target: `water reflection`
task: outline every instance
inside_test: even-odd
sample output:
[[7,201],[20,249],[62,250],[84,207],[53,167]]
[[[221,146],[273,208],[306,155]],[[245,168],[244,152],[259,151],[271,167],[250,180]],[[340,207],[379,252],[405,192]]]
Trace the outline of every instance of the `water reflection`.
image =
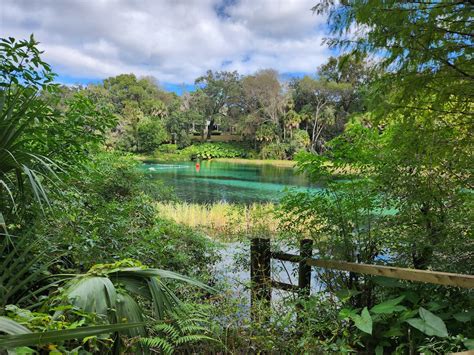
[[166,185],[174,187],[175,191],[179,198],[187,202],[206,203],[222,201],[240,203],[264,202],[269,201],[275,202],[280,199],[285,189],[292,188],[303,191],[309,190],[317,190],[319,186],[310,184],[306,177],[295,173],[294,168],[271,166],[273,165],[257,165],[212,161],[202,161],[199,166],[193,162],[184,162],[169,164],[158,164],[148,163],[141,167],[147,172],[150,178],[163,180]]

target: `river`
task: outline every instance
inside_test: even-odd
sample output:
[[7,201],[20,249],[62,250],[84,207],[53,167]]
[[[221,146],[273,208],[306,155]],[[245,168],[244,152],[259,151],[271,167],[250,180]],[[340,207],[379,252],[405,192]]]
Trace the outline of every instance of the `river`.
[[300,191],[317,191],[322,187],[317,184],[311,184],[305,176],[296,173],[295,169],[290,167],[280,167],[268,164],[258,165],[216,161],[202,161],[197,167],[195,162],[161,163],[145,163],[142,167],[151,179],[160,179],[168,186],[173,187],[177,196],[183,201],[197,203],[227,202],[232,203],[277,202],[283,195],[285,190],[289,188]]

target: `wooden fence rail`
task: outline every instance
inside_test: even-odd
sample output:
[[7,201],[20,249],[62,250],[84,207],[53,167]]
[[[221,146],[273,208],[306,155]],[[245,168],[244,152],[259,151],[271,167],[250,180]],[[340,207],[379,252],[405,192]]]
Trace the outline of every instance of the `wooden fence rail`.
[[372,275],[382,276],[390,278],[435,284],[447,286],[451,286],[465,288],[474,288],[474,275],[459,274],[435,271],[404,268],[376,265],[363,264],[341,261],[317,259],[307,259],[307,265],[339,270]]
[[[310,295],[311,282],[311,267],[314,266],[324,268],[385,277],[418,282],[422,282],[446,286],[451,286],[471,289],[474,288],[474,275],[459,274],[443,272],[376,265],[363,264],[334,260],[330,260],[316,259],[312,258],[313,242],[310,240],[302,240],[300,243],[300,255],[295,255],[282,252],[271,252],[270,239],[256,238],[251,241],[251,280],[252,284],[251,295],[251,304],[253,309],[254,304],[262,301],[269,305],[271,301],[271,287],[299,293],[301,297],[306,297]],[[273,280],[271,276],[271,258],[279,260],[299,263],[298,272],[298,285],[294,285]]]

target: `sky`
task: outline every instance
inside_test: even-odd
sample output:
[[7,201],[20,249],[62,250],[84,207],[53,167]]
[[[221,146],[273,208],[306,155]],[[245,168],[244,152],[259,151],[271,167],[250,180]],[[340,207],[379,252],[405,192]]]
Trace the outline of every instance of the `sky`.
[[332,52],[321,42],[326,35],[325,19],[311,12],[316,0],[0,0],[0,37],[26,38],[33,32],[44,52],[44,58],[58,75],[57,81],[66,84],[84,84],[98,82],[105,78],[124,73],[133,73],[139,76],[153,76],[163,88],[179,93],[192,90],[195,79],[209,70],[236,70],[241,74],[251,74],[260,69],[272,68],[277,70],[283,78],[314,74],[318,66],[325,62]]

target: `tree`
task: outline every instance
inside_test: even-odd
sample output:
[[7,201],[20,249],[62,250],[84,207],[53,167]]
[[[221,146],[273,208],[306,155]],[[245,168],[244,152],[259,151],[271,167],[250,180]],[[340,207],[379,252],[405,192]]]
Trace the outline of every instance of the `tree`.
[[163,121],[152,117],[146,117],[138,123],[138,139],[140,143],[140,151],[150,153],[154,151],[161,144],[170,140],[169,136]]
[[[323,0],[312,9],[318,13],[328,14],[328,22],[334,37],[325,40],[331,46],[350,50],[361,55],[370,54],[378,55],[379,60],[377,66],[387,72],[377,84],[377,90],[373,98],[379,113],[388,108],[380,103],[380,96],[388,92],[392,93],[390,101],[382,100],[392,109],[409,106],[412,110],[428,110],[441,114],[452,112],[466,114],[471,111],[471,98],[474,70],[469,57],[472,53],[472,4],[463,1],[441,2],[436,1],[412,2],[401,2],[393,0],[381,2],[371,1],[336,2],[332,0]],[[446,104],[454,101],[455,105],[447,110],[442,109],[438,104]]]
[[349,84],[330,82],[323,80],[318,80],[305,76],[303,79],[296,80],[292,83],[295,105],[306,122],[306,127],[309,133],[311,141],[311,148],[313,152],[321,153],[326,150],[325,145],[326,141],[335,135],[332,130],[339,130],[340,123],[335,111],[337,105],[340,101],[343,93],[347,88]]
[[337,109],[339,114],[347,117],[351,113],[364,111],[364,101],[365,88],[369,83],[378,74],[373,67],[373,63],[370,63],[366,57],[353,54],[344,54],[337,57],[330,57],[327,62],[318,68],[317,74],[320,79],[341,84],[347,84],[346,88],[342,91],[341,100]]
[[283,117],[283,139],[285,140],[287,137],[287,132],[289,132],[289,138],[291,139],[293,134],[293,130],[298,128],[303,119],[302,115],[295,111],[295,107],[293,99],[290,97],[287,101],[286,107],[285,109],[285,113]]
[[[403,2],[393,1],[381,2],[369,1],[341,2],[323,1],[314,8],[318,13],[328,13],[330,29],[337,37],[328,40],[329,45],[349,49],[355,53],[379,55],[377,66],[382,73],[371,85],[369,98],[370,126],[377,127],[384,138],[382,147],[373,151],[372,161],[378,186],[387,198],[397,201],[397,223],[404,232],[405,255],[417,269],[431,267],[441,260],[433,256],[437,253],[445,254],[452,250],[458,250],[458,244],[466,243],[464,256],[458,254],[460,260],[465,260],[473,246],[465,240],[467,223],[464,216],[471,203],[472,197],[462,191],[472,185],[470,178],[473,167],[471,153],[473,149],[472,130],[472,103],[473,67],[469,59],[472,48],[471,42],[472,8],[468,2]],[[363,33],[350,31],[354,28],[359,28]],[[444,264],[444,268],[453,267],[453,264]]]
[[278,73],[272,69],[268,69],[264,70],[261,70],[254,74],[246,77],[242,80],[243,93],[247,104],[247,109],[250,111],[259,111],[262,116],[262,122],[269,121],[274,124],[278,125],[283,112],[286,99],[283,94],[281,85],[278,79]]
[[[111,105],[118,118],[119,122],[111,134],[110,144],[113,145],[119,144],[121,149],[129,150],[135,152],[151,149],[151,146],[156,146],[157,142],[166,140],[162,133],[153,131],[155,128],[159,131],[161,126],[166,126],[166,120],[170,113],[178,107],[179,98],[174,94],[165,92],[161,89],[154,78],[150,77],[137,78],[134,74],[124,74],[105,79],[103,85],[94,85],[87,88],[88,94],[95,99],[96,103]],[[141,147],[141,137],[147,141],[148,148]],[[141,125],[140,121],[146,117],[148,118]],[[150,129],[150,132],[145,132],[145,129]]]
[[207,130],[207,138],[209,139],[211,135],[211,131],[215,125],[216,121],[220,118],[229,116],[229,111],[233,106],[237,105],[241,90],[238,73],[236,71],[232,72],[221,71],[217,72],[208,71],[207,74],[196,79],[195,84],[199,86],[202,94],[199,98],[199,107],[205,119],[209,121],[209,124],[204,125],[202,132],[203,139]]

